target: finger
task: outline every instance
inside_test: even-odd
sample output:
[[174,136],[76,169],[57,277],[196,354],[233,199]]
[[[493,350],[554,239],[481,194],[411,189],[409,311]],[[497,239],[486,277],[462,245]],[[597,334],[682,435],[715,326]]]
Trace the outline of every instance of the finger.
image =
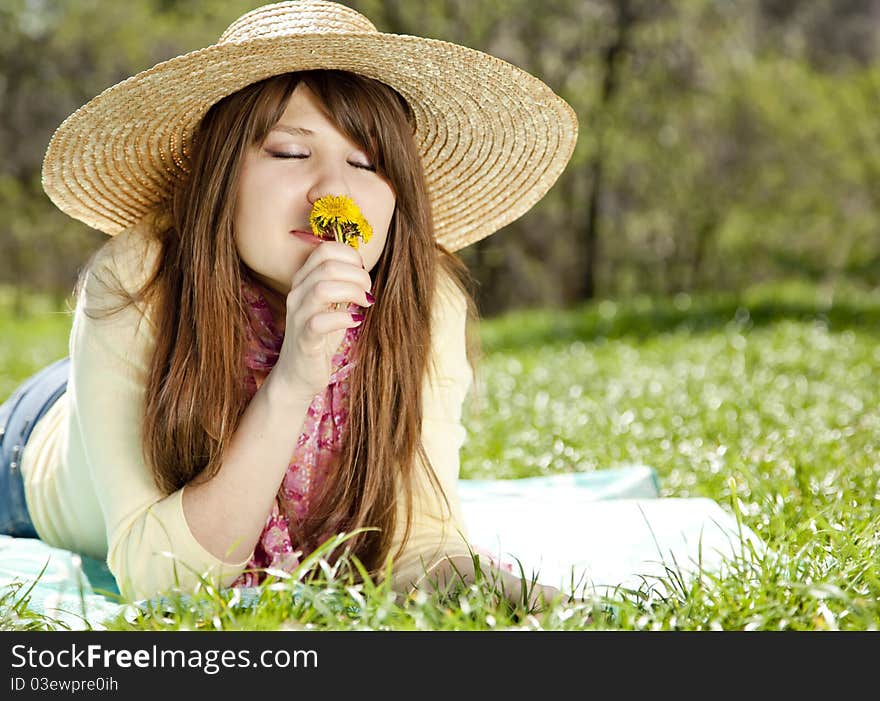
[[[338,260],[329,260],[319,265],[297,286],[293,287],[288,295],[288,310],[293,311],[316,299],[320,304],[327,305],[352,302],[363,307],[368,307],[372,304],[367,296],[372,287],[372,281],[367,271]],[[331,283],[340,283],[352,286],[347,288],[333,287]]]
[[533,590],[530,603],[532,607],[538,606],[539,607],[550,606],[552,603],[561,593],[557,588],[547,585],[543,585],[537,584]]
[[345,280],[357,284],[366,292],[372,288],[372,279],[369,273],[365,269],[354,266],[349,263],[336,260],[330,260],[322,263],[316,268],[312,272],[303,282],[305,285],[307,281],[314,279],[320,279]]
[[360,325],[364,321],[347,311],[322,311],[311,316],[306,323],[305,328],[306,334],[309,339],[308,343],[316,343],[324,336],[330,333]]
[[294,275],[291,283],[292,287],[298,287],[316,268],[329,261],[338,261],[362,270],[366,273],[364,261],[360,253],[349,246],[335,241],[327,241],[317,246],[302,266]]
[[351,302],[365,308],[372,306],[366,296],[366,292],[361,283],[335,279],[319,279],[311,285],[304,285],[301,291],[300,309],[305,309],[307,313],[313,313],[330,308],[335,304],[346,306]]

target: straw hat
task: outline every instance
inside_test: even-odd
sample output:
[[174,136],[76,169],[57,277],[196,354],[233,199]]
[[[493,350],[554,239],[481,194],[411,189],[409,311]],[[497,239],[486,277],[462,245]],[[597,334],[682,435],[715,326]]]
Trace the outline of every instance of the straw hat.
[[368,19],[346,6],[322,0],[299,0],[263,6],[238,18],[214,45],[165,61],[105,90],[65,120],[52,137],[43,162],[43,186],[50,199],[65,213],[112,236],[140,222],[169,196],[173,183],[187,173],[189,148],[195,128],[212,105],[241,88],[276,74],[311,69],[339,69],[361,74],[392,86],[407,100],[415,115],[415,138],[423,160],[438,242],[455,251],[487,236],[525,213],[549,190],[567,164],[577,139],[577,119],[573,109],[540,80],[504,61],[482,52],[439,40],[378,32]]

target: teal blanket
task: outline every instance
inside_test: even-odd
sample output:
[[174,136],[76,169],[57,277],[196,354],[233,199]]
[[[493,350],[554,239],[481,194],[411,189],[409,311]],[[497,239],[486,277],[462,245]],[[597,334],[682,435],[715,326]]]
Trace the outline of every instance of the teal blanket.
[[[648,571],[662,572],[665,557],[681,564],[701,557],[705,567],[713,551],[719,557],[736,546],[735,521],[709,499],[659,499],[657,474],[649,467],[634,465],[592,472],[512,480],[459,480],[459,492],[470,541],[508,562],[518,561],[541,581],[566,589],[573,575],[595,590],[640,582]],[[28,593],[28,608],[46,615],[75,630],[102,627],[101,623],[124,609],[116,584],[105,563],[36,540],[0,536],[0,595],[7,594],[5,604]]]

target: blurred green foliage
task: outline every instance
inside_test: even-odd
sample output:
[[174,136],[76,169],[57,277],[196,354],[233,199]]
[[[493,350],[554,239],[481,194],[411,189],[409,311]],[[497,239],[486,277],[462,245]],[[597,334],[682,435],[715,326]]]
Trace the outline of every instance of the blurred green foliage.
[[[550,193],[526,215],[497,234],[460,252],[480,283],[479,302],[486,316],[522,306],[569,306],[587,297],[739,289],[756,282],[795,277],[833,285],[844,279],[868,288],[880,285],[879,227],[880,127],[874,113],[880,88],[874,3],[869,0],[659,0],[424,0],[350,0],[347,4],[368,16],[380,31],[422,35],[467,45],[496,55],[540,77],[575,108],[580,118],[580,139],[572,161]],[[40,190],[41,157],[54,129],[74,110],[107,87],[162,60],[213,43],[229,23],[259,2],[174,0],[7,0],[0,8],[0,270],[0,282],[66,298],[80,268],[104,238],[57,211]]]

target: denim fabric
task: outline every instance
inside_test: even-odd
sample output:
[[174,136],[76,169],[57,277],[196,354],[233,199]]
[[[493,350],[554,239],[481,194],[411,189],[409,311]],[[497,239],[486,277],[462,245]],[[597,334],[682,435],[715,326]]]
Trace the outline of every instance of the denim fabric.
[[28,512],[21,469],[21,458],[23,450],[37,422],[66,390],[69,371],[69,358],[64,358],[44,368],[23,382],[0,407],[0,534],[28,538],[38,538]]

